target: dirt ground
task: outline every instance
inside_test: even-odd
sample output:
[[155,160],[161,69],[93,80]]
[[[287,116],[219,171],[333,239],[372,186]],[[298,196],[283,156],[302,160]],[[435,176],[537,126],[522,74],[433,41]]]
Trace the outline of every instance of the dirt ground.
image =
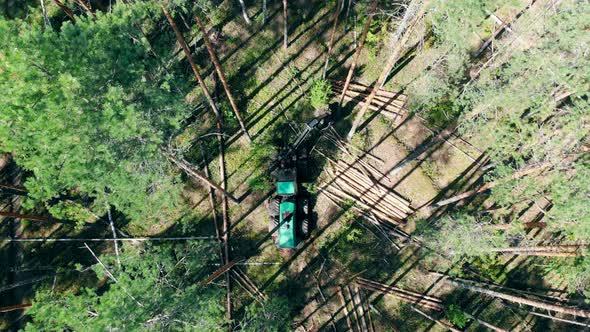
[[[421,249],[407,244],[399,251],[383,240],[359,227],[363,222],[353,213],[335,205],[322,194],[318,194],[314,209],[317,214],[317,224],[311,236],[293,253],[281,256],[268,233],[268,217],[263,203],[273,191],[248,191],[248,180],[253,174],[249,160],[248,148],[244,140],[230,140],[232,144],[225,148],[229,190],[242,199],[240,204],[231,206],[231,240],[233,256],[247,257],[246,265],[241,267],[263,292],[278,292],[291,297],[295,302],[297,331],[321,330],[333,324],[339,330],[346,330],[345,322],[337,293],[340,286],[354,284],[351,277],[361,275],[417,291],[427,291],[437,280],[417,266],[424,256]],[[242,77],[240,98],[247,99],[249,129],[255,140],[273,129],[273,125],[280,121],[300,125],[302,104],[309,98],[309,88],[312,82],[320,76],[325,54],[326,32],[331,22],[330,8],[323,7],[291,31],[289,49],[285,52],[280,46],[281,35],[276,33],[280,19],[262,31],[251,32],[251,36],[243,35],[243,25],[234,21],[224,27],[222,35],[229,39],[247,40],[242,47],[224,59],[224,67],[231,72],[245,72],[248,76]],[[380,182],[409,200],[415,210],[430,202],[472,165],[479,152],[454,136],[443,143],[429,146],[428,141],[436,131],[409,113],[393,121],[382,116],[375,117],[357,134],[352,144],[382,159],[385,163],[378,163],[365,156],[366,161],[390,176]],[[420,317],[408,312],[407,305],[391,297],[376,296],[362,291],[363,296],[372,300],[372,316],[378,331],[394,326],[409,330],[425,323]],[[341,78],[351,59],[353,48],[353,31],[339,29],[333,57],[328,72],[329,77]],[[380,67],[377,61],[362,63],[363,72],[353,80],[363,83],[371,83]],[[349,115],[335,126],[344,137],[353,115]],[[396,80],[413,76],[415,66],[409,66],[396,73]],[[192,198],[200,202],[199,209],[210,210],[202,190],[200,196]],[[217,163],[214,159],[209,165],[214,177],[218,176]],[[315,184],[316,188],[329,177],[323,171]],[[404,229],[411,233],[415,227],[412,216]],[[429,294],[441,294],[443,287],[431,288]],[[336,149],[324,144],[323,149]],[[252,53],[263,54],[254,59]],[[422,153],[415,155],[417,149],[423,149]],[[370,265],[373,271],[366,271]]]

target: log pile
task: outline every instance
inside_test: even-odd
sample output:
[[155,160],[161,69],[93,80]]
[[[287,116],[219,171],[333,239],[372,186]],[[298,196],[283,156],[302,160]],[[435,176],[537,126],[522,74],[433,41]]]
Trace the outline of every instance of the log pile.
[[[406,107],[407,97],[406,95],[399,92],[395,92],[379,89],[375,97],[369,106],[369,109],[373,111],[378,111],[390,118],[395,119],[399,119],[407,113]],[[357,83],[350,83],[350,84],[344,95],[344,100],[357,102],[360,106],[364,105],[366,99],[371,91],[372,87],[367,86]],[[333,80],[333,91],[337,94],[342,94],[344,83],[343,81]]]
[[441,311],[444,309],[442,300],[437,298],[412,291],[401,289],[401,288],[380,283],[359,277],[356,280],[357,285],[362,288],[372,291],[393,296],[394,297],[403,301],[429,309],[437,311]]
[[342,160],[335,161],[328,159],[333,168],[328,167],[327,172],[331,178],[322,190],[330,199],[340,203],[344,203],[348,200],[353,201],[358,209],[362,212],[375,215],[379,219],[384,220],[396,224],[401,224],[413,211],[408,200],[402,197],[368,175],[368,172],[364,172]]
[[354,287],[354,293],[350,286],[342,286],[338,293],[344,313],[348,331],[371,332],[376,332],[370,312],[370,308],[366,298],[363,293],[358,287]]

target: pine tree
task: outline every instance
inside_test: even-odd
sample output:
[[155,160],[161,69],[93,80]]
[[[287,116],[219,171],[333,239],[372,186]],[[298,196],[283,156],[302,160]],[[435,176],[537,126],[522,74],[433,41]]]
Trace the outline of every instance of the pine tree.
[[152,330],[181,330],[189,326],[193,329],[204,331],[222,331],[224,322],[224,309],[220,302],[221,289],[211,286],[205,288],[195,281],[196,276],[201,278],[208,262],[213,260],[215,249],[211,246],[197,242],[192,242],[185,245],[163,245],[149,248],[139,251],[127,250],[122,257],[123,269],[117,269],[115,257],[105,256],[99,258],[104,267],[97,263],[93,267],[94,278],[81,278],[83,284],[61,293],[53,292],[49,289],[44,289],[37,292],[32,307],[27,313],[33,318],[25,327],[25,331],[36,331],[41,330],[52,331],[75,330]]
[[0,114],[0,151],[12,153],[17,163],[34,174],[26,180],[25,185],[29,192],[29,207],[37,203],[52,205],[55,199],[68,195],[100,216],[109,205],[126,214],[129,219],[139,225],[152,223],[175,214],[181,203],[178,186],[169,164],[159,151],[159,147],[175,129],[182,118],[186,107],[183,101],[170,90],[172,76],[156,82],[149,77],[150,70],[157,67],[157,60],[149,56],[147,42],[137,27],[139,22],[159,18],[161,14],[153,4],[136,3],[125,6],[115,6],[109,16],[98,14],[96,20],[84,16],[77,17],[76,24],[64,23],[59,31],[42,31],[40,27],[20,21],[0,21],[0,42],[2,53],[0,60],[0,86],[3,91],[0,97],[3,110]]

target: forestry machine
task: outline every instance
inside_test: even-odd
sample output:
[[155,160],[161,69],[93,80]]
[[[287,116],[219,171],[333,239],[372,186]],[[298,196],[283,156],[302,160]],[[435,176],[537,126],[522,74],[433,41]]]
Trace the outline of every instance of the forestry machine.
[[276,193],[267,202],[267,207],[270,217],[269,229],[276,244],[279,249],[295,249],[309,234],[309,230],[312,214],[308,192],[299,188],[301,182],[307,181],[306,176],[308,172],[307,163],[309,155],[309,145],[304,143],[309,142],[311,137],[315,137],[330,126],[327,116],[312,119],[306,124],[305,128],[292,145],[280,148],[276,158],[276,169],[272,174],[276,182]]

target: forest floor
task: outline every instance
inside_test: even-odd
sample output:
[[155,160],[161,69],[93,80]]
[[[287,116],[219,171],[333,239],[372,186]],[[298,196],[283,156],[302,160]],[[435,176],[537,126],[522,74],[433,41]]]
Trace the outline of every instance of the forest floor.
[[[234,134],[226,141],[225,159],[229,192],[240,199],[240,204],[230,204],[231,235],[230,242],[233,256],[247,259],[240,267],[264,293],[276,292],[288,296],[294,306],[297,331],[346,330],[345,312],[338,294],[344,287],[370,301],[363,309],[369,311],[377,331],[383,331],[392,326],[401,331],[445,330],[413,312],[410,305],[393,297],[357,290],[355,277],[360,276],[386,284],[445,299],[445,303],[461,303],[480,318],[515,331],[530,329],[530,321],[519,319],[523,311],[500,302],[473,296],[446,286],[428,270],[445,271],[457,263],[432,253],[427,248],[411,243],[398,242],[399,250],[385,239],[367,231],[365,223],[349,208],[335,205],[324,196],[313,192],[329,177],[324,171],[325,159],[317,153],[313,154],[316,181],[307,188],[315,195],[314,210],[317,216],[313,233],[294,253],[283,255],[276,248],[268,232],[268,217],[264,202],[273,192],[272,184],[251,190],[249,180],[269,174],[265,169],[261,171],[245,140]],[[282,20],[280,4],[270,6],[266,24],[262,26],[260,8],[252,5],[249,10],[254,23],[248,27],[236,11],[231,19],[222,22],[217,41],[219,56],[234,95],[245,114],[248,129],[255,142],[287,142],[313,115],[309,102],[310,87],[315,80],[321,77],[332,20],[332,9],[320,1],[313,4],[294,4],[290,21],[288,50],[282,50]],[[381,164],[365,156],[364,160],[386,174],[395,169],[382,184],[409,200],[416,211],[402,228],[410,234],[435,221],[439,210],[430,211],[422,208],[432,202],[467,188],[479,179],[479,174],[473,171],[481,161],[481,151],[455,136],[441,143],[431,144],[429,140],[441,129],[409,113],[394,121],[381,115],[369,114],[352,142],[355,146],[384,160]],[[187,159],[196,165],[206,159],[214,181],[220,181],[215,137],[195,143],[213,127],[213,116],[208,121],[189,124],[176,140],[178,145],[187,147]],[[362,27],[353,25],[352,15],[338,28],[334,50],[327,73],[329,79],[343,79],[352,59],[355,41]],[[389,91],[399,91],[409,82],[419,79],[422,72],[438,57],[427,50],[405,60],[385,86]],[[504,266],[494,266],[498,281],[507,278],[549,289],[546,294],[559,297],[564,286],[527,282],[534,278],[535,261],[527,260],[528,268],[524,268],[522,259],[507,259]],[[368,45],[353,81],[367,85],[374,82],[383,66],[375,54],[379,46]],[[188,186],[185,194],[203,221],[212,219],[206,188],[196,182]],[[334,128],[344,137],[351,125],[354,104],[348,103]],[[238,311],[254,300],[236,285],[233,297]],[[173,231],[175,221],[149,229],[149,236]],[[335,147],[323,141],[317,147],[337,158],[341,157]],[[196,37],[192,43],[204,59],[206,52]],[[236,128],[235,120],[231,120],[229,109],[225,107],[229,130]],[[47,255],[65,246],[54,245],[44,249]],[[202,233],[214,234],[209,223],[198,230]],[[477,330],[477,325],[473,322],[466,330]],[[199,94],[197,86],[187,99]],[[353,324],[362,324],[361,319],[353,319]],[[53,237],[62,234],[57,230],[53,230]]]
[[[231,206],[231,244],[233,255],[247,258],[247,263],[266,265],[247,265],[242,267],[263,292],[274,291],[288,296],[299,313],[295,319],[300,330],[317,330],[335,324],[340,331],[346,329],[342,306],[337,293],[339,287],[349,285],[354,288],[352,277],[356,275],[420,292],[441,295],[450,290],[436,284],[436,278],[424,271],[419,263],[426,256],[424,250],[408,244],[399,251],[384,239],[367,232],[353,212],[332,203],[322,194],[317,195],[314,208],[317,218],[315,228],[310,238],[291,255],[280,255],[268,233],[268,217],[264,202],[272,193],[274,189],[250,191],[247,180],[255,175],[251,155],[242,152],[248,149],[244,140],[230,139],[225,156],[230,191],[243,199],[240,204]],[[232,88],[247,110],[247,124],[255,142],[265,135],[272,135],[281,130],[293,133],[312,117],[308,104],[311,83],[320,77],[326,53],[325,41],[329,39],[332,8],[321,7],[316,11],[308,9],[290,29],[289,47],[286,53],[282,48],[281,17],[276,6],[268,17],[271,22],[260,30],[251,31],[238,19],[224,25],[221,34],[227,53],[221,55],[224,67],[229,73]],[[383,165],[364,157],[366,162],[371,163],[384,173],[398,167],[382,184],[410,200],[413,208],[417,210],[442,195],[448,195],[472,183],[477,177],[465,178],[481,153],[455,136],[441,144],[430,145],[429,140],[435,133],[424,120],[408,115],[392,121],[383,116],[370,116],[351,143],[383,159]],[[408,321],[408,306],[392,298],[379,296],[370,298],[376,306],[371,310],[377,329],[395,325],[408,331],[425,325],[423,319],[416,314]],[[353,26],[345,32],[339,27],[327,77],[342,80],[354,51],[354,37]],[[394,77],[385,88],[399,91],[400,82],[412,80],[430,59],[416,59],[397,69]],[[368,49],[354,81],[368,85],[374,81],[381,68],[373,49]],[[351,111],[354,105],[350,103],[344,106],[345,117],[334,125],[341,136],[345,136],[352,121]],[[314,153],[318,175],[313,187],[319,187],[327,176],[323,170],[326,160]],[[211,210],[203,187],[192,199],[201,211]],[[319,142],[318,147],[337,156],[336,149],[325,142]],[[416,227],[413,216],[403,228],[410,234]],[[210,169],[217,179],[217,160],[211,157]],[[243,293],[235,299],[246,304],[253,300]],[[451,263],[434,261],[441,268]],[[414,155],[419,148],[423,153]],[[356,27],[358,35],[362,27]]]
[[[225,155],[229,190],[242,199],[240,204],[231,206],[231,232],[230,241],[233,255],[248,259],[241,268],[263,292],[275,292],[288,296],[294,306],[296,328],[301,331],[332,330],[347,330],[347,320],[343,312],[349,310],[352,324],[364,324],[352,306],[343,307],[338,294],[343,288],[345,297],[359,292],[354,278],[358,276],[444,299],[446,303],[461,303],[474,315],[500,326],[510,326],[510,330],[529,330],[532,322],[521,319],[523,312],[503,303],[472,295],[446,286],[428,270],[445,271],[458,263],[432,253],[426,248],[410,243],[396,243],[403,246],[399,251],[384,238],[366,231],[367,226],[348,208],[335,205],[322,194],[315,193],[314,211],[317,216],[313,234],[293,253],[280,255],[268,233],[268,217],[264,203],[273,192],[272,183],[263,190],[249,188],[248,181],[257,176],[256,164],[245,141],[234,136],[228,140]],[[271,7],[266,26],[248,27],[238,18],[223,25],[220,35],[222,65],[228,74],[232,88],[246,113],[247,125],[254,141],[286,142],[293,139],[304,123],[313,116],[309,106],[310,86],[321,76],[332,22],[332,9],[316,3],[315,6],[297,6],[289,30],[289,46],[286,52],[282,47],[280,7]],[[381,165],[366,157],[364,161],[376,167],[383,173],[391,173],[389,179],[382,179],[381,183],[409,200],[416,212],[402,228],[410,234],[427,223],[433,223],[441,210],[422,209],[430,203],[466,189],[481,178],[475,170],[482,162],[482,152],[457,136],[452,136],[441,143],[431,144],[430,139],[443,129],[429,121],[409,113],[393,121],[381,115],[369,114],[352,142],[355,146],[384,160]],[[363,308],[370,313],[378,331],[392,326],[401,331],[445,330],[412,311],[410,304],[394,298],[360,290],[359,299],[367,298],[371,304]],[[424,80],[422,72],[441,56],[426,49],[406,57],[395,70],[385,86],[389,91],[398,91],[411,81]],[[350,16],[345,31],[339,26],[327,77],[333,79],[343,79],[352,59],[355,41],[361,30],[360,26],[353,27]],[[365,50],[353,80],[370,86],[376,79],[383,65],[376,55],[378,44]],[[536,267],[523,268],[522,259],[506,258],[504,266],[493,266],[498,281],[508,277],[517,280]],[[346,103],[335,128],[343,138],[351,126],[354,103]],[[326,159],[314,153],[316,181],[307,188],[313,193],[328,177],[324,170]],[[205,189],[191,193],[200,211],[210,210]],[[334,146],[320,140],[317,148],[337,158],[341,158]],[[253,298],[235,287],[234,300],[241,304],[251,303]],[[217,160],[211,156],[209,165],[214,177],[219,180]],[[559,295],[565,285],[556,285],[546,294]],[[260,12],[250,8],[255,20],[260,20]],[[479,326],[473,321],[466,329],[475,330]],[[531,273],[526,279],[534,278],[537,273]]]

